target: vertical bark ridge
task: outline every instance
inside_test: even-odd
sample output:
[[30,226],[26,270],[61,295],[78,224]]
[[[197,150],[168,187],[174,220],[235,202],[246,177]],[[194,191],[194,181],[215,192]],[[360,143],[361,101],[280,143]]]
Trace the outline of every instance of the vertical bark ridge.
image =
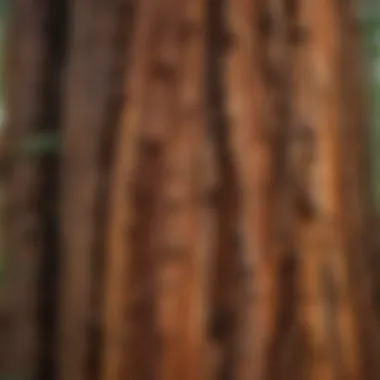
[[164,380],[187,379],[205,379],[206,321],[205,311],[206,277],[206,247],[204,243],[204,234],[208,229],[203,211],[203,188],[202,184],[203,166],[202,138],[205,131],[205,92],[204,85],[205,35],[205,18],[206,4],[204,0],[185,1],[184,8],[184,17],[181,28],[181,42],[183,46],[175,111],[176,125],[172,130],[165,155],[162,190],[162,218],[163,230],[161,243],[162,255],[158,275],[160,290],[158,312],[160,324],[162,350],[158,377]]
[[131,237],[135,221],[135,213],[133,202],[132,184],[134,183],[136,166],[138,141],[140,130],[147,87],[147,75],[151,45],[150,40],[152,36],[152,22],[156,8],[156,2],[148,0],[142,0],[138,6],[131,41],[132,47],[130,60],[127,64],[128,70],[125,81],[125,102],[120,121],[120,131],[116,137],[115,153],[110,182],[109,206],[108,210],[106,248],[107,254],[105,280],[104,321],[105,330],[104,337],[104,349],[101,364],[101,373],[100,378],[106,380],[115,380],[119,379],[126,365],[129,371],[128,352],[132,349],[131,344],[130,298],[132,293],[131,280],[131,256],[133,252]]
[[303,350],[304,363],[301,372],[302,379],[315,379],[320,378],[333,379],[333,371],[331,359],[328,350],[326,324],[323,314],[323,300],[318,288],[318,258],[320,247],[320,223],[318,219],[319,205],[316,199],[317,191],[315,186],[320,186],[320,181],[316,151],[316,135],[313,117],[315,113],[313,93],[310,84],[310,78],[312,71],[311,63],[312,35],[309,23],[306,17],[310,3],[298,2],[298,9],[296,19],[296,31],[299,44],[295,47],[294,58],[294,68],[292,74],[294,85],[293,110],[293,119],[290,144],[291,170],[294,191],[295,223],[295,247],[298,253],[299,269],[297,284],[299,290],[297,311],[300,328],[305,340]]
[[160,211],[162,207],[160,194],[165,151],[174,122],[173,105],[178,94],[177,87],[182,50],[180,36],[183,8],[180,2],[173,0],[164,0],[158,5],[153,27],[153,39],[148,75],[149,84],[144,105],[145,109],[141,124],[142,129],[138,142],[139,146],[136,183],[134,193],[134,198],[136,213],[135,235],[133,239],[134,254],[131,260],[133,294],[130,306],[133,326],[132,343],[133,350],[129,353],[131,365],[127,375],[134,378],[149,379],[158,376],[158,371],[160,348],[160,327],[156,320],[161,297],[157,277],[161,262],[160,257],[161,253],[159,247],[162,228],[160,217]]
[[[324,342],[317,343],[323,345],[324,357],[330,356],[324,361],[329,378],[360,379],[357,347],[358,339],[354,321],[352,300],[349,294],[347,252],[344,245],[345,231],[342,221],[344,191],[342,187],[343,171],[341,135],[341,117],[343,110],[339,92],[338,71],[338,59],[341,47],[341,35],[339,30],[333,3],[322,1],[308,4],[302,10],[305,24],[310,28],[310,52],[311,78],[309,83],[312,101],[311,120],[316,138],[314,166],[318,167],[315,180],[320,181],[319,192],[315,198],[317,213],[315,230],[317,231],[317,244],[314,252],[315,262],[311,263],[309,258],[303,259],[306,265],[304,273],[307,277],[313,275],[313,282],[306,280],[313,290],[310,302],[318,308],[319,321],[311,313],[307,323],[311,337],[324,336]],[[321,376],[321,366],[318,359],[320,348],[315,344],[311,367],[311,378]]]
[[234,378],[241,380],[255,378],[259,379],[264,378],[266,369],[265,362],[273,332],[276,299],[274,283],[275,269],[275,258],[271,242],[273,187],[273,158],[271,146],[272,132],[268,112],[271,106],[269,95],[261,70],[263,62],[261,61],[264,51],[260,29],[271,29],[270,18],[265,11],[265,2],[240,0],[227,2],[226,17],[230,45],[226,60],[226,87],[228,94],[227,104],[229,123],[229,132],[240,197],[240,221],[243,234],[243,247],[240,278],[242,288],[240,296],[241,308],[239,320],[240,326],[238,349],[238,361]]

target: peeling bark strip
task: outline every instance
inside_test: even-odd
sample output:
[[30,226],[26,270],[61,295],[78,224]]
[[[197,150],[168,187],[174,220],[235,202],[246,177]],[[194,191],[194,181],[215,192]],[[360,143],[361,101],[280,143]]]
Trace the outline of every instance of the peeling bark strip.
[[320,167],[322,184],[320,198],[321,209],[320,213],[324,225],[323,238],[325,242],[324,251],[319,258],[328,265],[334,275],[340,296],[336,314],[336,331],[341,352],[342,368],[336,369],[336,376],[341,376],[346,379],[361,379],[359,364],[357,332],[354,325],[352,298],[350,291],[348,272],[348,257],[344,242],[346,231],[342,229],[343,211],[344,204],[342,140],[343,136],[341,128],[342,116],[344,110],[339,91],[339,56],[342,46],[342,35],[338,28],[338,16],[334,8],[334,2],[325,0],[311,2],[307,17],[313,37],[312,48],[313,68],[312,85],[315,92],[315,104],[317,111],[314,117],[317,139],[317,155]]
[[148,64],[151,46],[152,32],[152,22],[157,2],[150,0],[141,0],[136,11],[135,27],[131,41],[132,48],[128,72],[126,76],[125,91],[126,101],[121,118],[120,131],[116,138],[114,167],[111,179],[111,184],[106,247],[107,256],[105,282],[105,291],[104,320],[105,326],[104,349],[102,360],[101,379],[108,380],[116,380],[120,379],[122,368],[126,367],[128,372],[128,351],[134,348],[130,346],[131,327],[129,318],[130,306],[130,298],[133,293],[131,286],[131,270],[130,265],[132,252],[131,239],[132,228],[135,220],[134,209],[132,202],[132,186],[136,166],[138,139],[143,115],[144,100],[146,95]]
[[100,191],[101,170],[99,166],[103,131],[107,124],[109,88],[113,65],[113,46],[117,25],[118,0],[99,2],[95,5],[85,0],[79,0],[74,3],[68,19],[73,20],[73,28],[71,32],[66,93],[65,91],[61,165],[62,170],[60,210],[61,214],[61,255],[59,335],[58,378],[62,380],[83,380],[89,377],[90,343],[90,326],[93,316],[91,291],[97,238],[97,215]]
[[144,379],[151,379],[157,377],[159,333],[157,329],[156,308],[159,302],[159,294],[156,290],[156,270],[160,263],[160,255],[159,242],[162,232],[162,228],[160,220],[160,211],[162,207],[160,194],[165,151],[169,135],[173,129],[176,115],[173,109],[178,93],[177,87],[182,50],[181,41],[179,37],[183,12],[183,5],[176,0],[162,0],[157,6],[153,21],[149,65],[147,73],[147,93],[144,102],[144,114],[142,118],[138,144],[138,160],[136,170],[136,182],[134,186],[135,218],[133,230],[133,254],[130,261],[131,275],[131,297],[128,316],[131,320],[131,345],[133,349],[128,352],[128,367],[123,375],[129,378]]
[[[312,4],[298,1],[297,29],[305,32],[310,37],[295,48],[293,79],[294,83],[293,116],[292,136],[289,148],[292,161],[292,177],[294,189],[296,220],[295,242],[300,262],[299,268],[298,285],[300,296],[298,300],[298,322],[304,332],[306,341],[303,353],[303,377],[310,380],[323,379],[334,380],[326,322],[323,313],[324,300],[319,288],[320,284],[319,279],[320,256],[322,252],[321,241],[321,224],[318,218],[320,205],[316,197],[320,184],[316,151],[316,128],[313,122],[313,117],[318,110],[315,110],[313,89],[310,85],[310,78],[312,74],[311,59],[312,38],[308,20],[305,16],[311,11],[307,8]],[[304,213],[303,204],[307,204],[312,213]]]
[[318,276],[320,272],[319,257],[321,251],[322,251],[320,234],[318,228],[315,224],[300,224],[298,231],[298,242],[297,246],[300,251],[301,258],[300,269],[300,281],[299,286],[301,290],[301,296],[299,302],[299,321],[306,335],[306,344],[304,370],[306,379],[314,380],[325,379],[331,380],[335,379],[333,371],[333,364],[331,358],[326,325],[326,321],[323,312],[324,300],[319,288],[320,285]]
[[240,193],[240,209],[244,243],[242,263],[242,288],[239,347],[237,368],[234,378],[239,380],[264,378],[266,369],[265,363],[274,326],[275,306],[274,281],[275,280],[273,247],[271,242],[272,204],[273,157],[270,142],[271,131],[268,122],[269,96],[261,70],[260,60],[264,52],[263,41],[260,35],[260,26],[267,25],[261,16],[265,9],[265,1],[229,0],[226,6],[227,29],[232,43],[227,56],[226,83],[228,94],[229,131]]
[[171,130],[164,164],[162,198],[163,207],[162,214],[163,232],[160,262],[158,269],[158,320],[161,343],[161,352],[158,378],[164,380],[189,379],[205,379],[205,332],[206,325],[205,314],[206,273],[204,273],[205,261],[204,232],[207,228],[202,213],[202,185],[201,180],[202,166],[202,138],[204,131],[204,76],[205,42],[204,38],[205,26],[205,0],[190,0],[181,5],[184,7],[184,20],[182,21],[181,42],[183,46],[178,87],[178,99],[174,110],[177,123]]
[[[309,53],[310,77],[308,96],[311,100],[311,122],[315,131],[316,143],[316,155],[314,164],[318,171],[313,176],[318,175],[313,182],[320,191],[314,199],[317,206],[317,219],[310,225],[308,235],[313,236],[312,229],[318,231],[319,248],[310,248],[316,243],[311,240],[305,244],[303,255],[308,254],[303,258],[305,280],[302,287],[311,291],[307,296],[311,298],[304,301],[310,303],[309,308],[314,305],[318,312],[305,311],[306,325],[309,331],[313,353],[309,376],[314,379],[319,379],[322,375],[328,378],[361,379],[358,351],[358,338],[354,319],[352,299],[348,282],[348,253],[344,243],[346,231],[342,221],[344,202],[342,147],[343,136],[341,128],[343,108],[340,95],[339,68],[339,57],[342,46],[342,37],[333,1],[311,1],[300,6],[302,22],[310,28],[310,49]],[[320,283],[327,279],[321,278],[320,267],[330,272],[330,283],[338,290],[334,314],[329,311],[328,302],[322,290],[326,285]],[[323,350],[325,360],[321,363],[321,350]],[[307,242],[311,238],[304,235]],[[325,373],[320,373],[323,367]]]
[[45,80],[45,66],[47,59],[47,37],[45,33],[47,24],[48,8],[45,1],[14,0],[11,4],[11,24],[9,37],[12,42],[7,57],[10,79],[8,78],[7,100],[8,112],[7,128],[10,134],[11,151],[16,153],[10,166],[6,198],[10,213],[7,242],[10,253],[6,284],[9,294],[9,324],[5,336],[0,339],[7,351],[4,366],[0,370],[0,376],[32,378],[36,376],[41,352],[39,321],[40,298],[39,291],[39,276],[41,268],[41,254],[43,250],[42,223],[39,207],[41,199],[41,170],[38,160],[23,153],[21,148],[40,130],[44,111],[43,101]]

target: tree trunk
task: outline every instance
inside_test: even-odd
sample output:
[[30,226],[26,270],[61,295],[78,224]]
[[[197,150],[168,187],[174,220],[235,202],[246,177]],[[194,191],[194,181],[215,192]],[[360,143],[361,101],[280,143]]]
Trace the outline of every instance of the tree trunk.
[[[14,0],[10,34],[7,115],[10,148],[7,154],[10,262],[7,276],[8,352],[0,350],[0,375],[21,375],[36,379],[85,380],[89,379],[232,380],[378,380],[380,373],[376,358],[379,343],[377,302],[372,293],[377,275],[369,239],[372,216],[366,155],[367,123],[353,3],[334,0],[98,0],[62,0],[46,1]],[[36,138],[59,138],[58,151],[35,150]]]

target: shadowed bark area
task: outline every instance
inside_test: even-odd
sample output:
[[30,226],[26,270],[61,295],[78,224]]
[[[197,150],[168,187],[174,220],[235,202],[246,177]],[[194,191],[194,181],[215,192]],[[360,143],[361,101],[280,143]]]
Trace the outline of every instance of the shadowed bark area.
[[[39,361],[44,360],[45,353],[40,316],[43,300],[40,286],[43,275],[43,262],[48,242],[44,240],[45,219],[41,209],[43,205],[45,181],[42,177],[43,161],[28,148],[45,128],[45,123],[50,122],[50,109],[46,109],[44,103],[50,87],[48,81],[55,70],[48,67],[48,62],[53,55],[50,48],[49,21],[54,13],[45,1],[20,1],[11,4],[11,18],[9,34],[12,41],[8,48],[7,65],[9,73],[7,95],[7,127],[8,161],[10,165],[7,169],[6,187],[7,211],[7,230],[6,245],[9,252],[5,285],[8,296],[7,325],[3,343],[6,348],[4,364],[0,371],[3,376],[37,376],[39,369]],[[54,107],[56,102],[52,101],[49,106]]]
[[63,102],[64,111],[62,132],[60,212],[61,220],[60,242],[61,256],[60,264],[61,278],[60,284],[59,337],[58,376],[63,379],[88,379],[88,366],[90,358],[89,334],[93,315],[91,301],[91,291],[95,261],[96,246],[99,242],[97,234],[97,222],[102,182],[101,154],[104,141],[104,129],[107,124],[109,101],[111,88],[110,83],[114,69],[115,55],[114,41],[118,32],[118,14],[121,2],[116,1],[98,2],[95,6],[85,1],[78,1],[70,8],[69,21],[73,23],[69,40],[68,65],[66,80],[65,95]]

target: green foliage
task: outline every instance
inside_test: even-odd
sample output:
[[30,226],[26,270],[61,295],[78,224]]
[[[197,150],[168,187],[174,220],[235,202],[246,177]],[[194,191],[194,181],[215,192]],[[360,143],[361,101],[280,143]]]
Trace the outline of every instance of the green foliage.
[[43,132],[45,133],[40,133],[28,138],[21,146],[21,150],[22,154],[26,154],[26,155],[34,157],[38,157],[46,155],[56,154],[58,152],[60,144],[60,139],[58,134],[54,133],[49,133]]
[[0,254],[0,287],[3,284],[5,272],[4,257],[4,255],[1,251]]
[[0,373],[0,380],[29,380],[30,378],[30,376],[21,375],[17,374],[9,375],[1,375]]
[[371,113],[372,125],[369,144],[371,164],[372,180],[372,188],[375,206],[379,212],[380,210],[380,152],[379,148],[380,144],[380,12],[371,12],[363,21],[363,30],[365,46],[370,68],[369,83],[369,87],[371,103]]
[[6,17],[7,15],[8,9],[9,11],[10,0],[0,0],[0,17]]

